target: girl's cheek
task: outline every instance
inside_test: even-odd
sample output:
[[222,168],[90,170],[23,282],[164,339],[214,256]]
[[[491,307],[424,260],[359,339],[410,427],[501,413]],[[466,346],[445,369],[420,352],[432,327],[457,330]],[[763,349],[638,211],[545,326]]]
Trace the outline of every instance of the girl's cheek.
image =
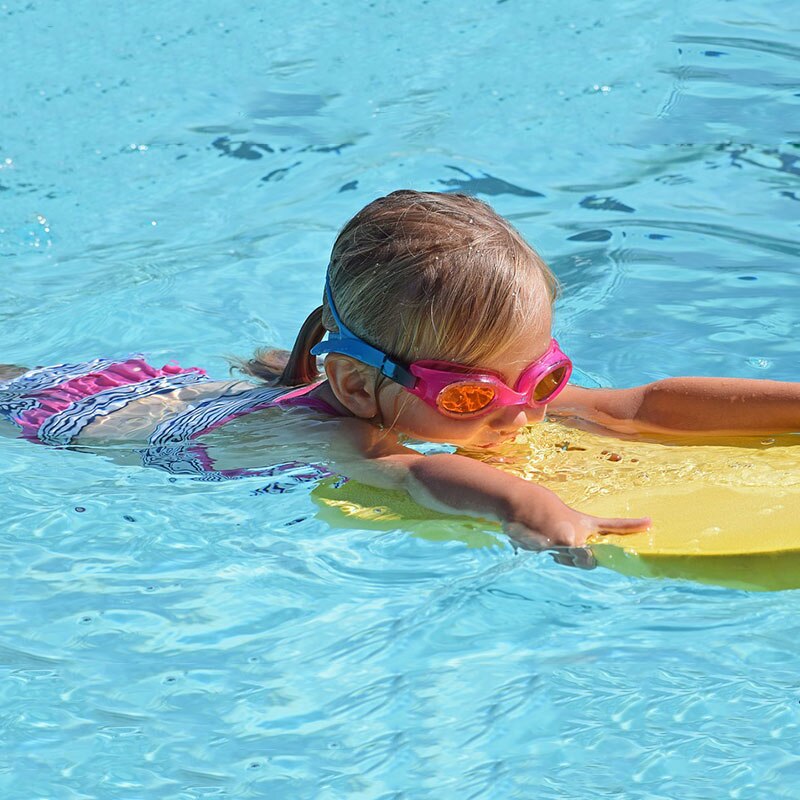
[[409,412],[414,398],[409,395],[399,387],[393,384],[389,384],[382,392],[379,398],[379,403],[384,419],[384,423],[390,423],[395,420],[400,421],[412,415]]
[[398,393],[391,395],[387,392],[381,404],[384,426],[390,427],[414,438],[444,441],[454,444],[470,442],[481,432],[483,425],[479,420],[463,421],[453,420],[443,415],[420,399],[412,396],[400,389]]
[[391,427],[413,437],[418,435],[421,439],[438,429],[440,415],[421,401],[405,392],[401,391],[386,398],[387,402],[381,404],[383,415],[383,424],[387,427]]

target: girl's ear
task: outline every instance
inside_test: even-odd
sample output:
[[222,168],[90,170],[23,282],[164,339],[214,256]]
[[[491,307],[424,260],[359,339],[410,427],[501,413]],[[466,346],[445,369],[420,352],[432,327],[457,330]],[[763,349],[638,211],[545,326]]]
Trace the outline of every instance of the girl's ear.
[[376,390],[375,370],[347,356],[336,354],[329,354],[325,361],[325,369],[330,387],[339,402],[358,418],[371,419],[377,416],[379,412]]

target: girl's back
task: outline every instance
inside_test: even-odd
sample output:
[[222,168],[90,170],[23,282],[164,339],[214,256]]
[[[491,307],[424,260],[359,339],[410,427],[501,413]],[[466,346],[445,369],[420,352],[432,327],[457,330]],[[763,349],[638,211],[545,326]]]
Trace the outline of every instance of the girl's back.
[[298,390],[271,387],[242,380],[214,381],[200,368],[184,368],[170,364],[156,369],[139,357],[117,361],[100,359],[78,364],[65,364],[20,371],[0,382],[0,417],[18,426],[26,438],[54,445],[64,445],[87,440],[133,440],[158,445],[194,439],[245,415],[276,408],[279,402],[299,402],[314,407],[315,403],[304,396],[314,387],[306,386]]

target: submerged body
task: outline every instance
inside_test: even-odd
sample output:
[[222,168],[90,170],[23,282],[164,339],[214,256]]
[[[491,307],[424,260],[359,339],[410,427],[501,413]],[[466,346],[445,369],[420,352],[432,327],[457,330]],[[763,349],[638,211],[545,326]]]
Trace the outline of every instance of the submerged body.
[[22,370],[0,382],[0,417],[16,426],[27,440],[54,446],[78,445],[85,447],[109,443],[128,443],[132,448],[115,450],[116,458],[127,462],[133,454],[146,466],[155,466],[174,473],[191,474],[209,479],[233,478],[253,474],[251,468],[266,466],[264,453],[256,463],[241,463],[241,455],[225,454],[225,448],[213,447],[214,432],[248,416],[250,425],[269,426],[269,417],[282,410],[298,406],[317,414],[329,415],[336,413],[327,403],[309,396],[313,386],[293,390],[269,387],[242,380],[214,381],[200,367],[182,368],[172,363],[156,369],[139,356],[118,361],[107,359]]
[[[292,351],[260,351],[243,369],[265,383],[211,381],[202,369],[165,366],[158,371],[140,359],[115,364],[103,361],[34,370],[0,384],[0,415],[17,424],[27,438],[54,445],[120,440],[143,443],[132,450],[148,465],[213,479],[272,473],[284,464],[312,466],[320,474],[338,473],[378,488],[403,490],[425,508],[500,521],[509,534],[526,546],[581,545],[594,534],[624,534],[648,529],[649,518],[596,517],[566,505],[552,490],[456,452],[425,456],[405,445],[406,439],[448,443],[465,450],[495,448],[551,413],[633,436],[656,432],[726,433],[800,431],[800,384],[680,377],[628,389],[584,389],[568,384],[572,364],[552,336],[552,313],[558,285],[550,269],[512,226],[481,201],[462,195],[400,191],[370,203],[345,225],[334,244],[328,267],[323,301],[302,324]],[[324,375],[320,373],[316,355],[325,353]]]
[[[439,511],[464,513],[504,521],[504,513],[486,504],[486,494],[505,503],[508,475],[465,456],[425,457],[403,445],[399,433],[410,428],[424,432],[429,440],[452,441],[475,454],[514,438],[525,426],[541,421],[545,408],[501,409],[480,421],[443,420],[425,404],[410,409],[403,394],[384,392],[380,415],[395,422],[389,431],[366,423],[347,412],[326,380],[289,390],[243,380],[213,381],[201,368],[169,365],[156,369],[139,357],[117,361],[103,359],[16,372],[0,383],[0,417],[16,425],[26,439],[55,446],[78,445],[88,449],[111,442],[129,445],[112,451],[114,458],[210,481],[261,475],[275,479],[275,491],[284,491],[299,482],[315,481],[338,472],[385,489],[405,489],[418,502]],[[597,429],[629,435],[681,430],[725,433],[717,424],[721,418],[747,432],[757,432],[758,416],[767,430],[785,428],[781,414],[790,419],[797,406],[792,402],[793,384],[774,384],[765,400],[766,382],[678,379],[625,390],[590,390],[568,385],[550,408],[552,415],[566,417]],[[597,518],[605,521],[592,532],[627,533],[642,529],[642,525],[623,526],[611,518]],[[424,469],[434,463],[433,479],[406,481],[414,469]],[[525,488],[547,493],[535,499],[547,500],[557,485],[536,486],[525,480]],[[525,360],[511,357],[498,361],[508,375]],[[535,545],[533,538],[509,527],[509,532]],[[719,416],[720,407],[733,407],[733,415]],[[599,510],[596,503],[580,502],[579,506]],[[670,422],[677,415],[685,424],[677,427]],[[473,498],[467,497],[464,486],[473,486]],[[579,537],[565,543],[582,544]],[[689,398],[683,409],[680,397]]]

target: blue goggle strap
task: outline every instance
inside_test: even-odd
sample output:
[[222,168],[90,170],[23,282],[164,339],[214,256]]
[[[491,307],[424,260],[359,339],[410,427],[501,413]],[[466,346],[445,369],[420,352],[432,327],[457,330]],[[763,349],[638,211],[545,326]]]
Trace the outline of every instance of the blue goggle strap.
[[338,332],[328,332],[328,339],[311,348],[311,355],[319,355],[327,353],[336,353],[349,356],[356,359],[369,366],[377,368],[382,374],[406,388],[413,388],[418,380],[405,367],[392,359],[382,351],[366,342],[349,330],[339,316],[334,304],[328,278],[326,276],[325,292],[330,310],[339,330]]

